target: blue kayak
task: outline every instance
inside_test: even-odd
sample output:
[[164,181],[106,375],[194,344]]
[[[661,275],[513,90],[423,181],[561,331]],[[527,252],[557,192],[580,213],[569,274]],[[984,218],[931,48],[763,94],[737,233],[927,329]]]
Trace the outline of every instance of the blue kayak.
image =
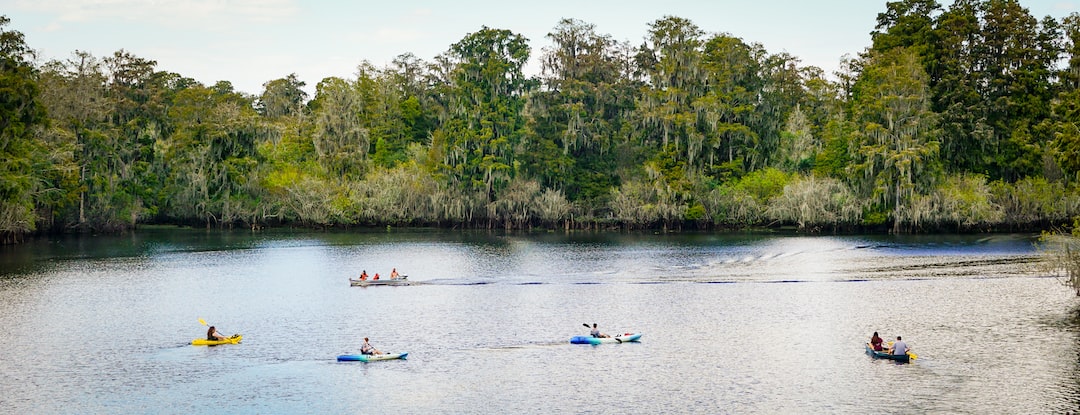
[[587,344],[596,345],[606,343],[613,343],[636,342],[643,335],[640,333],[626,333],[623,334],[605,338],[600,338],[588,336],[575,336],[570,339],[570,343],[575,344]]
[[388,360],[402,359],[405,360],[408,354],[407,352],[404,353],[381,354],[377,355],[354,354],[348,355],[339,355],[337,358],[338,361],[357,361],[364,362]]

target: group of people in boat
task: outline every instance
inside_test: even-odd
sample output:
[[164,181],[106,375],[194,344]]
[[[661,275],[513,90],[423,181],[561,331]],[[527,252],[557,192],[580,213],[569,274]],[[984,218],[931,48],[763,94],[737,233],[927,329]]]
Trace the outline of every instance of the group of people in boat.
[[[897,336],[896,341],[892,342],[891,347],[888,348],[887,352],[892,355],[906,355],[910,350],[907,344],[903,341],[901,336]],[[869,343],[871,347],[874,351],[885,351],[883,339],[879,337],[878,332],[874,332]]]
[[[402,277],[396,270],[394,267],[389,275],[389,279],[397,279]],[[364,269],[358,279],[362,281],[368,279],[368,275]],[[379,273],[375,273],[372,278],[373,281],[381,279]]]

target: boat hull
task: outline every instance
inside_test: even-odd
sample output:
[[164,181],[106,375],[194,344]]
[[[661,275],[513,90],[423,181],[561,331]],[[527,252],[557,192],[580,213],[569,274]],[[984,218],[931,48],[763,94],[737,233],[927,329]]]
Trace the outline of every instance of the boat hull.
[[242,339],[241,335],[238,334],[231,337],[227,338],[223,340],[209,340],[205,338],[195,339],[191,342],[192,345],[201,346],[210,346],[226,344],[235,344],[239,343]]
[[599,338],[588,336],[575,336],[570,339],[570,343],[575,344],[588,344],[595,345],[607,343],[614,343],[637,342],[642,335],[641,333],[628,333],[606,338]]
[[397,353],[374,355],[355,354],[345,355],[341,355],[337,357],[337,361],[356,361],[365,362],[389,360],[394,360],[399,359],[406,360],[408,353]]
[[877,359],[886,359],[895,361],[903,363],[910,363],[910,354],[898,355],[894,355],[887,352],[889,351],[876,351],[868,344],[865,346],[867,354]]
[[404,276],[394,279],[366,280],[350,279],[350,286],[359,286],[363,287],[370,286],[399,286],[408,285],[407,276]]

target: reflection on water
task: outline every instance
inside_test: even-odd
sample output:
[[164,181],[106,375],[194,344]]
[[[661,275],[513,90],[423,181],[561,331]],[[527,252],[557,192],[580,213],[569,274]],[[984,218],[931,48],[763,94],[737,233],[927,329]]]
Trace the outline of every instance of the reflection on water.
[[[33,243],[0,251],[0,336],[3,348],[0,406],[14,413],[191,412],[214,407],[230,413],[395,413],[586,412],[609,413],[1061,413],[1080,408],[1076,298],[1056,280],[1037,275],[1029,236],[820,237],[745,235],[502,234],[425,232],[294,234],[288,233],[142,232],[122,238],[77,238]],[[902,334],[920,358],[908,366],[868,358],[862,344],[874,330],[890,339]],[[607,332],[644,332],[641,343],[597,346],[570,345],[567,340],[595,321]],[[364,364],[336,363],[335,355],[356,352],[364,335],[384,351],[409,352],[409,360]],[[347,280],[363,271],[387,274],[392,266],[409,275],[410,287],[350,287]],[[190,340],[206,333],[199,316],[227,333],[244,333],[243,345],[190,347]]]

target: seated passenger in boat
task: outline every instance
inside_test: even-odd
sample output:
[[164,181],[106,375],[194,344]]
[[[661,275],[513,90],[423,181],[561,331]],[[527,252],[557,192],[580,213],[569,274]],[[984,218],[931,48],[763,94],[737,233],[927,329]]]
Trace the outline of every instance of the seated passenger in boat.
[[609,335],[602,333],[599,331],[597,323],[594,323],[591,332],[590,330],[590,335],[595,338],[606,338],[610,337]]
[[393,268],[391,273],[390,274],[390,279],[396,279],[400,277],[400,275],[396,270],[396,268]]
[[215,326],[210,326],[207,333],[207,340],[213,341],[218,340],[224,340],[227,338],[224,336],[219,334],[217,331]]
[[874,332],[870,341],[870,344],[873,350],[878,351],[883,351],[883,339],[879,338],[878,332]]
[[369,343],[369,338],[365,337],[361,349],[361,354],[368,355],[378,355],[383,353],[375,348]]
[[896,340],[893,344],[889,352],[893,355],[903,355],[908,353],[909,349],[906,343],[902,340],[901,336],[897,336]]

